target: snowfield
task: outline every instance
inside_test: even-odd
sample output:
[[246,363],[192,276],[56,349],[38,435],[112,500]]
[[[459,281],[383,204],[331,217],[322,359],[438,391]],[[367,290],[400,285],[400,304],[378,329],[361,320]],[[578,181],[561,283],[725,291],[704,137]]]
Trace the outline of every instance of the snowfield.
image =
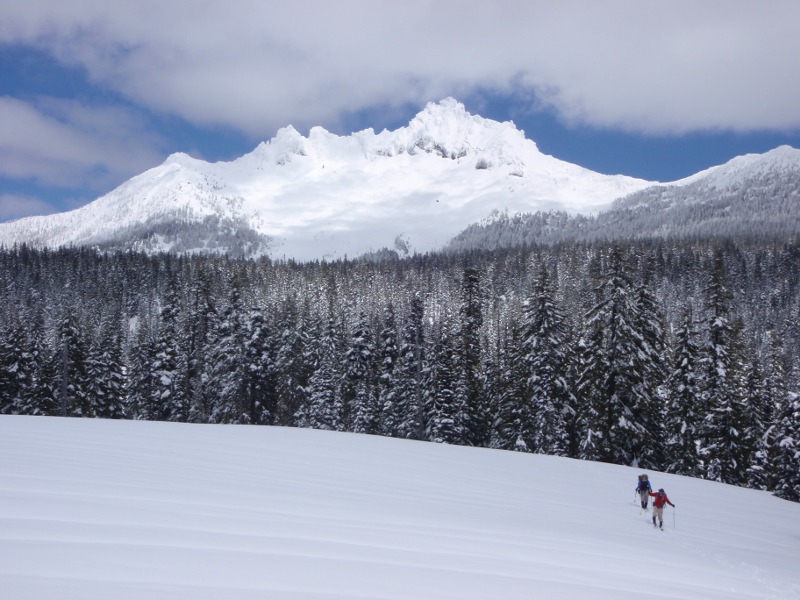
[[617,599],[625,597],[679,599],[800,598],[800,505],[780,500],[767,493],[650,471],[653,486],[664,487],[678,508],[665,510],[664,532],[655,529],[633,500],[638,469],[559,458],[320,431],[281,428],[0,416],[0,595],[5,600],[66,599],[128,600],[135,599],[327,599]]

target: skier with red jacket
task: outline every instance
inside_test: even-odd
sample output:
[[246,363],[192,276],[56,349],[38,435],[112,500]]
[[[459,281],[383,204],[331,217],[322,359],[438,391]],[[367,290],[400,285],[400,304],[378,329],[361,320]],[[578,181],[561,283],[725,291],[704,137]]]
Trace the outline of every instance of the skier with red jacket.
[[650,492],[648,496],[654,497],[653,506],[653,515],[652,519],[654,527],[657,526],[656,521],[657,516],[659,521],[658,526],[663,529],[663,511],[665,504],[668,504],[674,508],[676,506],[669,499],[664,489],[660,488],[657,493]]

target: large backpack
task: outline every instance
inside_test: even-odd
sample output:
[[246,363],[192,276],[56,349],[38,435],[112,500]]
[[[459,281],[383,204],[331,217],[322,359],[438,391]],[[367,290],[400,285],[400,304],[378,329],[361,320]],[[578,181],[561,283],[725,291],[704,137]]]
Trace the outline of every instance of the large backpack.
[[641,491],[646,490],[648,487],[648,476],[645,474],[639,476],[638,490]]

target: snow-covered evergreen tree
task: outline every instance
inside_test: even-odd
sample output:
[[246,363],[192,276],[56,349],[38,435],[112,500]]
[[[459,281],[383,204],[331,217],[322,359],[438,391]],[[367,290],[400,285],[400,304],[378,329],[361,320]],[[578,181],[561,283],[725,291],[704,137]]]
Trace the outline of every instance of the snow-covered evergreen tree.
[[742,442],[744,447],[745,459],[744,467],[746,475],[743,484],[760,489],[766,489],[766,463],[762,466],[761,461],[762,457],[766,460],[766,437],[768,429],[774,416],[774,409],[768,405],[767,396],[767,388],[763,370],[754,343],[748,344],[750,359],[743,362],[743,370],[741,374],[741,383],[743,411],[743,419]]
[[206,387],[210,369],[209,362],[212,349],[215,324],[218,319],[216,305],[209,278],[202,272],[192,286],[191,302],[184,328],[186,340],[187,382],[188,421],[198,423],[205,423],[209,421],[211,409],[206,393]]
[[86,362],[87,380],[87,391],[95,407],[96,417],[116,419],[125,417],[125,376],[118,314],[102,320],[100,334],[90,348]]
[[305,360],[310,354],[311,341],[308,332],[308,320],[304,313],[301,313],[294,298],[289,298],[283,304],[281,314],[277,322],[275,340],[275,362],[274,367],[276,402],[276,425],[295,425],[297,416],[305,402],[312,361]]
[[68,308],[59,323],[58,334],[58,352],[53,356],[55,367],[55,393],[58,403],[61,416],[95,417],[95,408],[88,394],[88,384],[86,368],[87,352],[84,334],[73,311]]
[[233,282],[228,303],[215,326],[213,335],[215,344],[209,360],[209,371],[207,387],[207,403],[210,407],[210,421],[214,423],[250,423],[250,418],[246,409],[247,367],[245,356],[245,338],[244,313],[238,284]]
[[776,482],[775,487],[775,495],[785,499],[800,502],[800,394],[791,394],[781,408],[777,422],[776,431],[776,447],[777,451],[774,465]]
[[26,404],[25,397],[32,388],[34,376],[30,368],[31,351],[25,329],[19,321],[15,320],[6,327],[0,329],[0,414],[31,414],[24,409]]
[[758,406],[751,407],[747,414],[754,430],[753,435],[755,437],[753,451],[748,473],[748,485],[760,489],[773,490],[776,485],[776,468],[779,452],[779,426],[780,412],[789,402],[790,396],[782,351],[777,337],[771,332],[763,383],[759,388],[761,394]]
[[639,329],[640,317],[628,266],[619,247],[615,246],[610,252],[606,266],[596,290],[599,300],[586,315],[588,334],[586,338],[582,372],[578,384],[578,391],[585,406],[582,449],[584,458],[619,464],[650,466],[648,444],[652,435],[648,412],[653,401],[642,382],[646,373],[641,363],[644,357],[642,333]]
[[661,387],[665,380],[667,368],[667,350],[664,335],[664,317],[662,308],[653,291],[653,258],[644,258],[644,266],[636,290],[637,323],[636,328],[640,337],[640,353],[636,361],[637,368],[641,371],[639,389],[634,410],[648,434],[636,450],[640,465],[650,468],[660,467],[665,462],[663,410],[661,404],[663,391]]
[[454,326],[450,323],[441,323],[441,330],[434,336],[436,340],[430,352],[426,376],[427,381],[424,405],[425,439],[439,443],[462,444],[467,443],[466,427],[467,423],[466,396],[460,388],[456,364],[456,357],[454,340],[456,336],[447,329]]
[[348,408],[353,431],[357,433],[375,433],[379,430],[378,421],[380,413],[378,403],[377,390],[374,384],[374,363],[377,352],[371,327],[366,313],[361,310],[350,337],[350,346],[345,354],[345,373],[343,383],[343,400]]
[[716,252],[709,285],[706,290],[706,314],[705,323],[707,339],[702,351],[704,369],[703,390],[701,398],[706,417],[702,426],[701,450],[705,459],[705,475],[708,479],[734,484],[742,484],[746,477],[747,450],[744,437],[744,409],[742,401],[742,391],[737,383],[740,367],[735,360],[735,349],[739,345],[730,319],[730,307],[731,295],[727,287],[727,278],[722,253]]
[[321,332],[318,343],[315,367],[309,381],[307,399],[298,416],[298,425],[302,427],[338,431],[344,431],[346,426],[344,401],[341,395],[342,365],[341,357],[338,346],[338,335],[339,327],[334,317],[330,315],[326,325]]
[[392,435],[396,428],[393,408],[397,394],[397,385],[396,372],[399,354],[398,345],[398,336],[395,312],[393,303],[389,302],[383,312],[383,325],[380,335],[380,352],[378,372],[378,393],[377,402],[380,413],[380,426],[379,433],[386,435]]
[[29,396],[29,402],[34,406],[38,407],[39,414],[53,415],[58,414],[58,401],[55,388],[57,379],[56,374],[56,362],[52,354],[56,351],[50,344],[51,339],[48,333],[44,308],[40,306],[38,310],[32,315],[28,325],[31,353],[31,361],[35,374],[34,387]]
[[246,422],[254,424],[274,424],[276,416],[277,402],[274,379],[274,359],[272,355],[272,351],[270,330],[266,318],[260,309],[252,309],[247,318],[246,331],[243,356],[245,363],[246,386],[245,384],[243,410]]
[[699,404],[700,390],[699,386],[700,350],[697,340],[697,332],[691,307],[687,307],[684,313],[682,322],[676,333],[672,354],[673,358],[673,368],[665,385],[667,399],[664,422],[666,440],[667,472],[696,477],[701,475],[701,463],[698,451],[699,431],[704,417]]
[[136,334],[136,340],[130,352],[127,382],[127,409],[128,415],[137,420],[157,420],[161,418],[160,406],[153,402],[154,394],[154,375],[151,368],[155,353],[155,344],[149,322],[144,321],[139,324]]
[[[6,346],[6,351],[14,351],[4,357],[3,376],[11,380],[1,385],[3,389],[7,389],[8,398],[14,398],[8,411],[14,414],[35,415],[59,415],[60,411],[53,387],[56,380],[55,365],[49,353],[45,330],[44,317],[39,310],[25,315],[21,321],[11,323],[11,343]],[[20,387],[15,387],[19,384],[25,384]]]
[[[527,384],[533,433],[530,450],[534,452],[563,456],[567,454],[566,418],[570,412],[570,392],[566,377],[566,372],[569,350],[566,344],[566,320],[557,306],[548,270],[543,263],[532,297],[523,307],[522,340],[522,359],[527,365],[528,380]],[[525,411],[521,411],[520,417],[524,416]]]
[[186,354],[182,349],[182,329],[180,325],[181,311],[181,299],[177,281],[171,280],[161,306],[159,325],[153,343],[150,370],[152,376],[149,419],[184,422],[188,419],[189,407],[185,384],[188,374],[188,366]]
[[493,436],[491,446],[495,448],[525,452],[533,452],[535,447],[532,405],[529,389],[529,364],[523,355],[520,330],[518,326],[512,326],[510,335],[499,358],[499,375],[498,396],[493,427]]
[[459,394],[463,395],[466,408],[466,427],[467,443],[477,446],[485,446],[489,442],[491,430],[491,418],[483,391],[481,348],[480,334],[483,321],[480,275],[477,269],[468,265],[463,272],[459,313],[459,344],[455,347]]
[[394,424],[392,434],[400,438],[424,439],[424,425],[425,379],[424,374],[426,361],[425,344],[425,337],[423,325],[424,305],[420,294],[415,294],[411,300],[400,344],[396,377],[397,384],[393,405],[384,408],[392,412],[391,418]]

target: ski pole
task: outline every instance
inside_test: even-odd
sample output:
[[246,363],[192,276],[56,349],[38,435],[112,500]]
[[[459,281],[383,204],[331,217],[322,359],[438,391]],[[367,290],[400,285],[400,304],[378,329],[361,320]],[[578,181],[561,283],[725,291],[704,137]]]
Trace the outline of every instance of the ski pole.
[[673,508],[673,528],[676,529],[676,511],[674,505]]

